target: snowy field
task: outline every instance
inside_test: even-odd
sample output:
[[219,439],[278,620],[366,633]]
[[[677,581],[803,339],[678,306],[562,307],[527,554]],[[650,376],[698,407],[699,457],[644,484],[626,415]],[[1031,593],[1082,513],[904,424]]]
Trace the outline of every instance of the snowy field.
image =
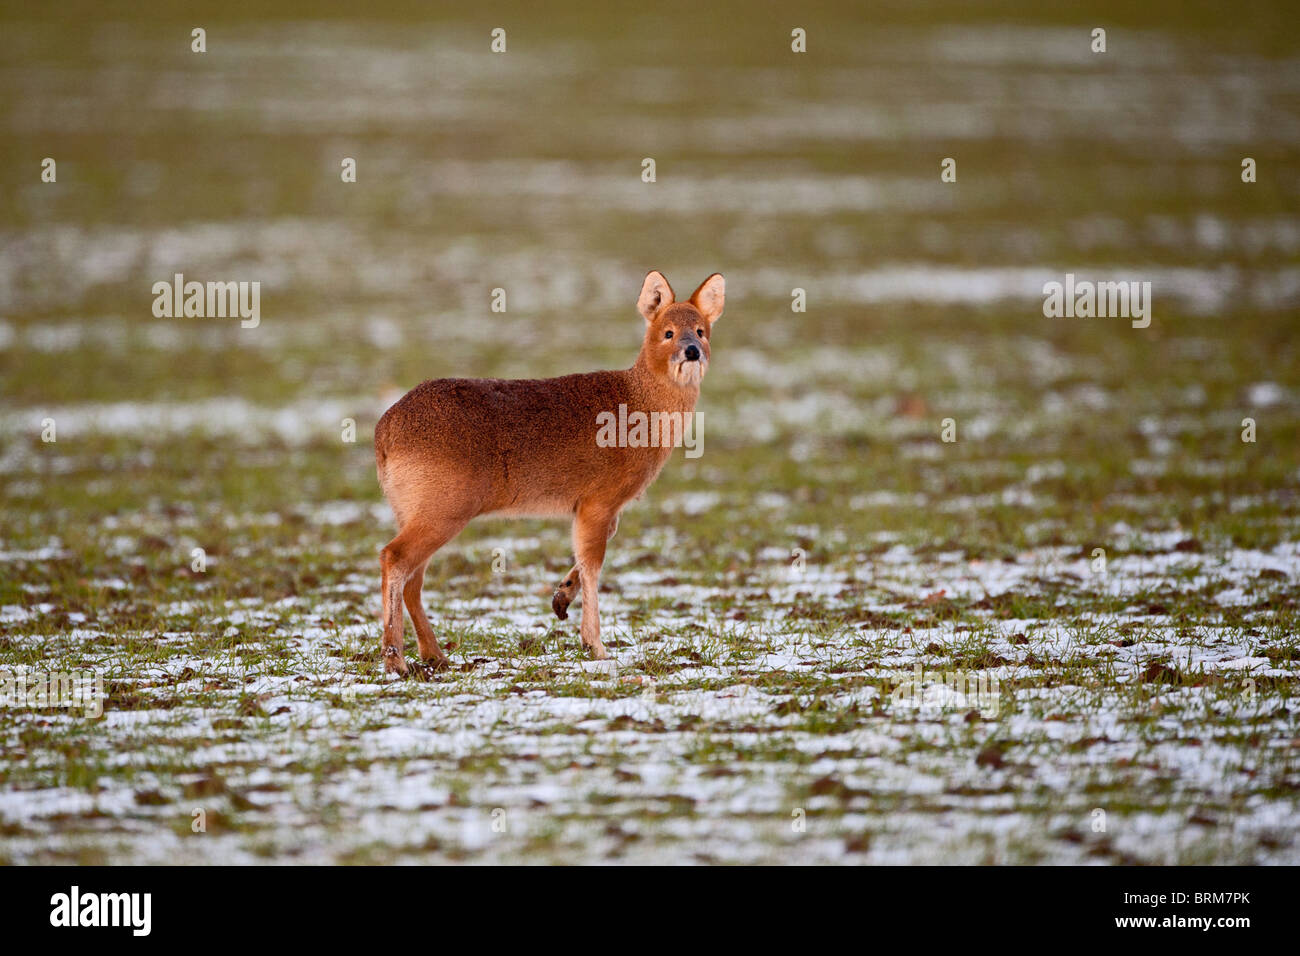
[[[59,157],[57,184],[31,179],[0,194],[0,690],[60,673],[86,677],[104,696],[72,707],[10,697],[0,709],[0,863],[1300,863],[1300,170],[1300,62],[1293,34],[1249,20],[1172,27],[1111,16],[1108,54],[1088,52],[1090,22],[989,19],[941,3],[933,21],[835,6],[809,21],[810,53],[791,55],[785,19],[738,17],[721,49],[684,13],[677,33],[518,12],[506,55],[493,57],[478,23],[214,22],[205,55],[189,52],[189,26],[151,20],[93,23],[74,34],[31,22],[0,28],[0,128],[14,155]],[[631,364],[643,330],[632,304],[647,268],[685,287],[720,269],[729,289],[703,391],[704,455],[675,458],[619,525],[601,586],[607,662],[586,660],[571,619],[551,615],[550,591],[572,563],[563,522],[476,522],[431,562],[423,599],[454,668],[403,681],[386,679],[379,658],[379,552],[393,528],[375,480],[370,432],[388,402],[426,377],[548,375]],[[262,282],[262,321],[155,318],[150,286],[174,275]],[[1044,317],[1042,286],[1067,274],[1152,282],[1154,319]],[[358,157],[358,182],[339,182],[340,156]],[[1259,158],[1259,182],[1241,182],[1241,157]],[[945,156],[958,158],[958,182],[940,182]],[[658,181],[641,182],[642,157],[657,158]]]

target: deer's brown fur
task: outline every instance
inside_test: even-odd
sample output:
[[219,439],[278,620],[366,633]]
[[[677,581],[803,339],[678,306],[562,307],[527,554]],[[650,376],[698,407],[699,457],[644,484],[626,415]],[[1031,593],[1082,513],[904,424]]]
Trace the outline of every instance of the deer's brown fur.
[[438,668],[448,663],[423,610],[421,595],[424,572],[431,557],[478,515],[572,516],[575,566],[557,587],[552,606],[560,619],[579,592],[582,600],[581,639],[597,659],[608,657],[600,633],[597,591],[608,539],[615,533],[621,509],[653,482],[673,447],[602,447],[597,441],[599,415],[627,406],[628,411],[693,413],[708,363],[711,327],[723,310],[726,286],[720,273],[706,279],[687,302],[677,303],[666,278],[653,271],[646,278],[636,306],[647,323],[641,351],[631,368],[533,380],[444,379],[424,381],[387,410],[375,427],[375,452],[379,482],[395,514],[399,532],[382,551],[383,651],[387,671],[405,675],[403,601],[414,623],[421,659]]

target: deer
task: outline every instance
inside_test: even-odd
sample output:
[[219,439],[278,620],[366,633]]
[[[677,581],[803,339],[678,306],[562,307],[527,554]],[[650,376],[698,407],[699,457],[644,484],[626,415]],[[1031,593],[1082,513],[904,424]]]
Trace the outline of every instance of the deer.
[[394,515],[398,532],[381,550],[382,635],[381,651],[386,673],[404,678],[410,672],[405,655],[403,604],[412,619],[423,669],[434,671],[451,666],[425,614],[421,593],[430,559],[479,516],[571,518],[574,565],[553,591],[552,611],[562,621],[575,598],[581,601],[581,645],[596,661],[609,658],[600,636],[598,590],[608,542],[614,536],[623,507],[642,495],[659,474],[677,442],[609,442],[607,422],[623,408],[667,421],[690,421],[709,362],[711,332],[725,305],[725,280],[719,272],[708,277],[685,302],[678,302],[664,274],[653,270],[646,275],[635,306],[646,324],[640,350],[632,367],[538,379],[445,378],[424,381],[390,406],[375,425],[374,444],[378,481]]

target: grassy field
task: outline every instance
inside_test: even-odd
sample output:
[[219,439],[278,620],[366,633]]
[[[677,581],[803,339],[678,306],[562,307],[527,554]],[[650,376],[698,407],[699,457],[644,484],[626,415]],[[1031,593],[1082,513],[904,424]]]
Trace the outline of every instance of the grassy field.
[[[1074,15],[940,3],[923,21],[905,5],[692,12],[541,16],[521,6],[379,20],[311,19],[305,9],[260,21],[237,4],[207,22],[207,53],[190,52],[191,23],[158,18],[0,23],[0,641],[0,679],[68,672],[103,680],[103,716],[15,701],[0,707],[0,862],[407,862],[1300,863],[1300,759],[1300,42],[1284,4],[1223,13],[1160,3]],[[550,589],[573,562],[562,522],[476,522],[430,564],[424,602],[455,667],[428,680],[386,680],[379,656],[379,552],[393,528],[376,483],[370,431],[389,400],[427,377],[548,375],[631,364],[643,332],[634,299],[647,269],[662,269],[680,293],[722,270],[729,292],[703,391],[704,455],[674,458],[648,494],[625,512],[606,567],[601,608],[612,663],[585,659],[575,625],[550,615]],[[1152,320],[1044,317],[1042,287],[1065,276],[1152,282]],[[198,280],[260,281],[262,320],[154,317],[151,285],[179,273]],[[1093,26],[1109,29],[1105,55],[1088,50]],[[808,30],[808,53],[790,52],[791,28]],[[506,54],[488,51],[495,26],[508,30]],[[357,183],[340,182],[342,158],[357,159]],[[41,182],[41,158],[57,159],[57,183]],[[1256,159],[1258,181],[1242,183],[1242,157]],[[943,158],[956,158],[957,182],[940,181]]]

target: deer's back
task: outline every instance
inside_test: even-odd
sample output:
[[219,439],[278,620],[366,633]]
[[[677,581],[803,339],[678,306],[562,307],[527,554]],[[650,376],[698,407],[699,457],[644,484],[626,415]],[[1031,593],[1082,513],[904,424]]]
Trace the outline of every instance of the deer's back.
[[638,494],[659,470],[671,449],[601,447],[597,442],[598,416],[607,411],[617,414],[620,404],[635,408],[642,403],[628,371],[602,371],[545,379],[440,379],[423,382],[386,411],[375,428],[375,448],[381,484],[402,521],[402,511],[423,506],[414,499],[460,497],[469,513],[563,514],[571,512],[579,499],[599,495],[615,498]]

